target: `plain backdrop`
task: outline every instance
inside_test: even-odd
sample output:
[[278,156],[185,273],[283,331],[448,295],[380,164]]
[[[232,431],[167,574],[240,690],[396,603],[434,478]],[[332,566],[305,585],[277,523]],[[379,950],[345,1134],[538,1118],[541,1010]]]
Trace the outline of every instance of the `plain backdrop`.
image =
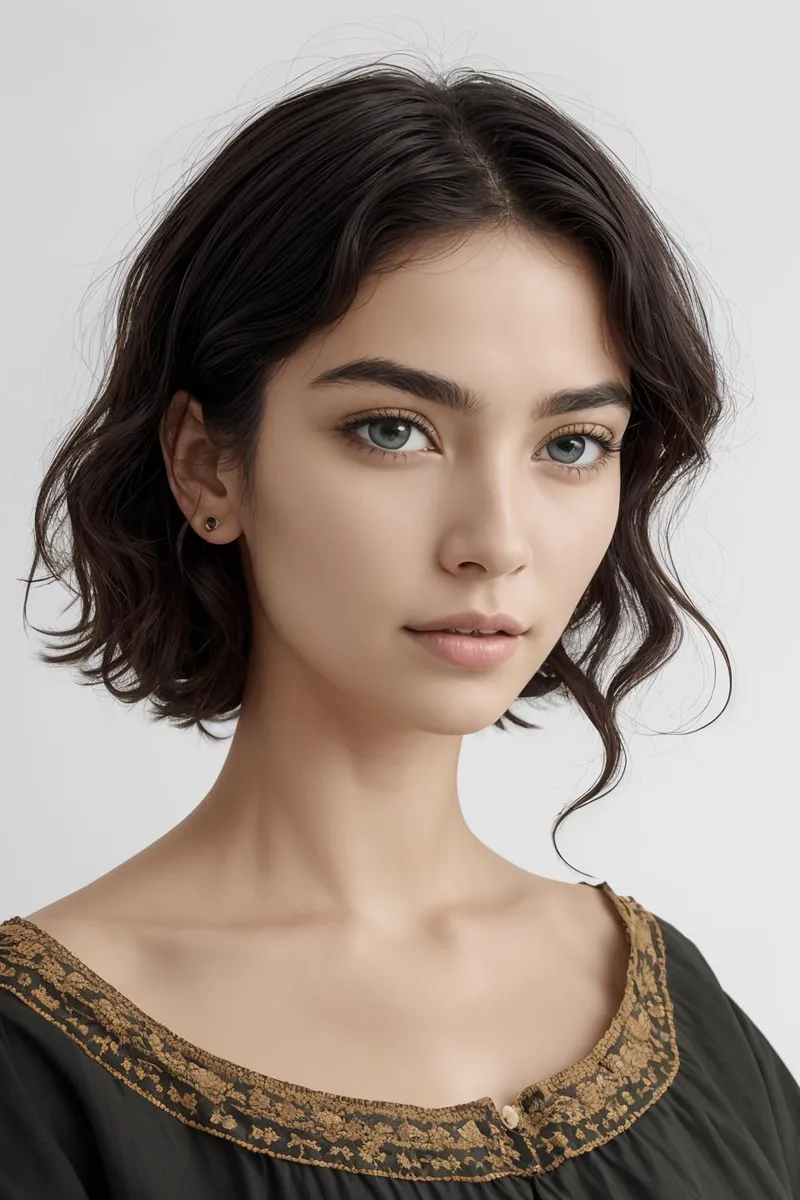
[[[381,56],[504,71],[543,90],[604,140],[693,257],[741,410],[672,539],[675,566],[691,597],[720,632],[734,659],[734,690],[723,714],[729,682],[720,655],[692,624],[677,659],[623,705],[628,769],[618,788],[562,824],[557,845],[570,863],[673,923],[700,946],[724,986],[761,1027],[796,1077],[800,1077],[797,855],[798,836],[798,583],[800,459],[797,89],[793,7],[783,0],[731,7],[727,0],[545,4],[539,0],[405,0],[401,15],[355,0],[278,5],[250,0],[136,0],[136,4],[42,1],[5,6],[2,66],[2,439],[2,809],[0,825],[0,919],[27,913],[91,881],[165,832],[199,802],[217,775],[228,748],[153,721],[146,707],[125,708],[100,689],[80,686],[74,673],[36,661],[44,639],[22,624],[23,579],[30,572],[34,496],[56,437],[92,396],[113,331],[105,307],[118,264],[187,173],[192,173],[231,127],[308,79]],[[477,834],[507,858],[539,874],[579,881],[554,851],[549,832],[558,813],[593,782],[601,767],[600,740],[576,708],[516,709],[542,732],[484,730],[465,739],[459,781],[465,816]],[[63,627],[75,617],[64,588],[32,588],[28,619],[35,625]]]

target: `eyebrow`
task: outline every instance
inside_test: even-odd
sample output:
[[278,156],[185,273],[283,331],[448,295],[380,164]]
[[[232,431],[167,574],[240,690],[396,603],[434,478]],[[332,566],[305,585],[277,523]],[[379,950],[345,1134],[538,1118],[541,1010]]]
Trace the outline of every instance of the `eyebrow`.
[[[406,392],[418,397],[444,406],[454,411],[471,416],[477,416],[485,411],[485,402],[477,393],[454,380],[384,358],[359,358],[323,372],[312,380],[310,386],[316,388],[343,383],[361,385],[376,385]],[[581,410],[615,405],[632,412],[631,394],[620,381],[609,380],[587,386],[561,389],[533,402],[530,413],[533,419],[546,419]]]

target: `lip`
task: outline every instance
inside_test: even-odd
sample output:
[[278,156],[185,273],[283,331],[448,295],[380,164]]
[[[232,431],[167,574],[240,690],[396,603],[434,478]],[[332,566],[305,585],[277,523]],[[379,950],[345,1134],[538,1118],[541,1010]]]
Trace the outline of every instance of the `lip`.
[[438,659],[467,668],[488,668],[495,667],[509,660],[515,652],[520,638],[499,633],[495,636],[477,637],[470,635],[449,634],[437,630],[427,631],[407,630],[419,646]]
[[519,636],[527,631],[519,621],[504,613],[488,614],[473,610],[466,612],[452,614],[413,626],[405,627],[413,632],[441,631],[447,629],[489,629],[502,631],[512,636]]

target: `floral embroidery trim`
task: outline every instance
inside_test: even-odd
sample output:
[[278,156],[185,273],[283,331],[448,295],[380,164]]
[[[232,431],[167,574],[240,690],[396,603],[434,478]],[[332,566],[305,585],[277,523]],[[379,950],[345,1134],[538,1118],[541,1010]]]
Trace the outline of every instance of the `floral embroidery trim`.
[[523,1090],[517,1100],[518,1125],[509,1129],[490,1098],[437,1109],[339,1096],[267,1077],[201,1050],[147,1015],[45,931],[20,916],[0,923],[0,985],[69,1036],[83,1051],[131,1089],[183,1123],[246,1148],[287,1160],[384,1177],[440,1181],[479,1180],[540,1174],[605,1143],[626,1130],[662,1096],[677,1075],[680,1063],[671,997],[668,992],[664,940],[658,921],[631,897],[618,896],[605,881],[601,885],[623,920],[631,947],[625,992],[612,1024],[595,1048],[572,1067]]

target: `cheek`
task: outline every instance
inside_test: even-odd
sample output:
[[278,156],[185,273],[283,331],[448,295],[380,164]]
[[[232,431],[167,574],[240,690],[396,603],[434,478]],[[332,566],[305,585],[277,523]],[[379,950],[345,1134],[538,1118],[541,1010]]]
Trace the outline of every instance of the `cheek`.
[[554,522],[548,540],[548,556],[553,578],[557,580],[561,605],[571,614],[607,553],[618,520],[618,490],[612,487],[609,491],[597,489],[590,501],[577,506],[569,521]]
[[612,478],[601,481],[567,486],[559,493],[551,491],[546,497],[541,493],[534,498],[532,519],[528,531],[530,543],[532,586],[543,601],[542,613],[552,612],[554,625],[565,622],[574,610],[606,555],[617,524],[619,507],[619,482]]
[[332,471],[320,462],[299,467],[274,463],[271,473],[265,469],[259,493],[255,523],[258,533],[253,553],[255,578],[263,608],[282,626],[289,621],[294,629],[298,619],[320,631],[332,625],[366,631],[365,618],[387,613],[398,606],[399,590],[415,555],[421,554],[419,527],[389,488],[358,487],[358,476],[352,471]]
[[598,489],[597,494],[582,508],[582,519],[576,523],[573,533],[573,540],[575,557],[581,561],[584,573],[593,574],[606,552],[613,535],[618,516],[618,495],[616,491]]

